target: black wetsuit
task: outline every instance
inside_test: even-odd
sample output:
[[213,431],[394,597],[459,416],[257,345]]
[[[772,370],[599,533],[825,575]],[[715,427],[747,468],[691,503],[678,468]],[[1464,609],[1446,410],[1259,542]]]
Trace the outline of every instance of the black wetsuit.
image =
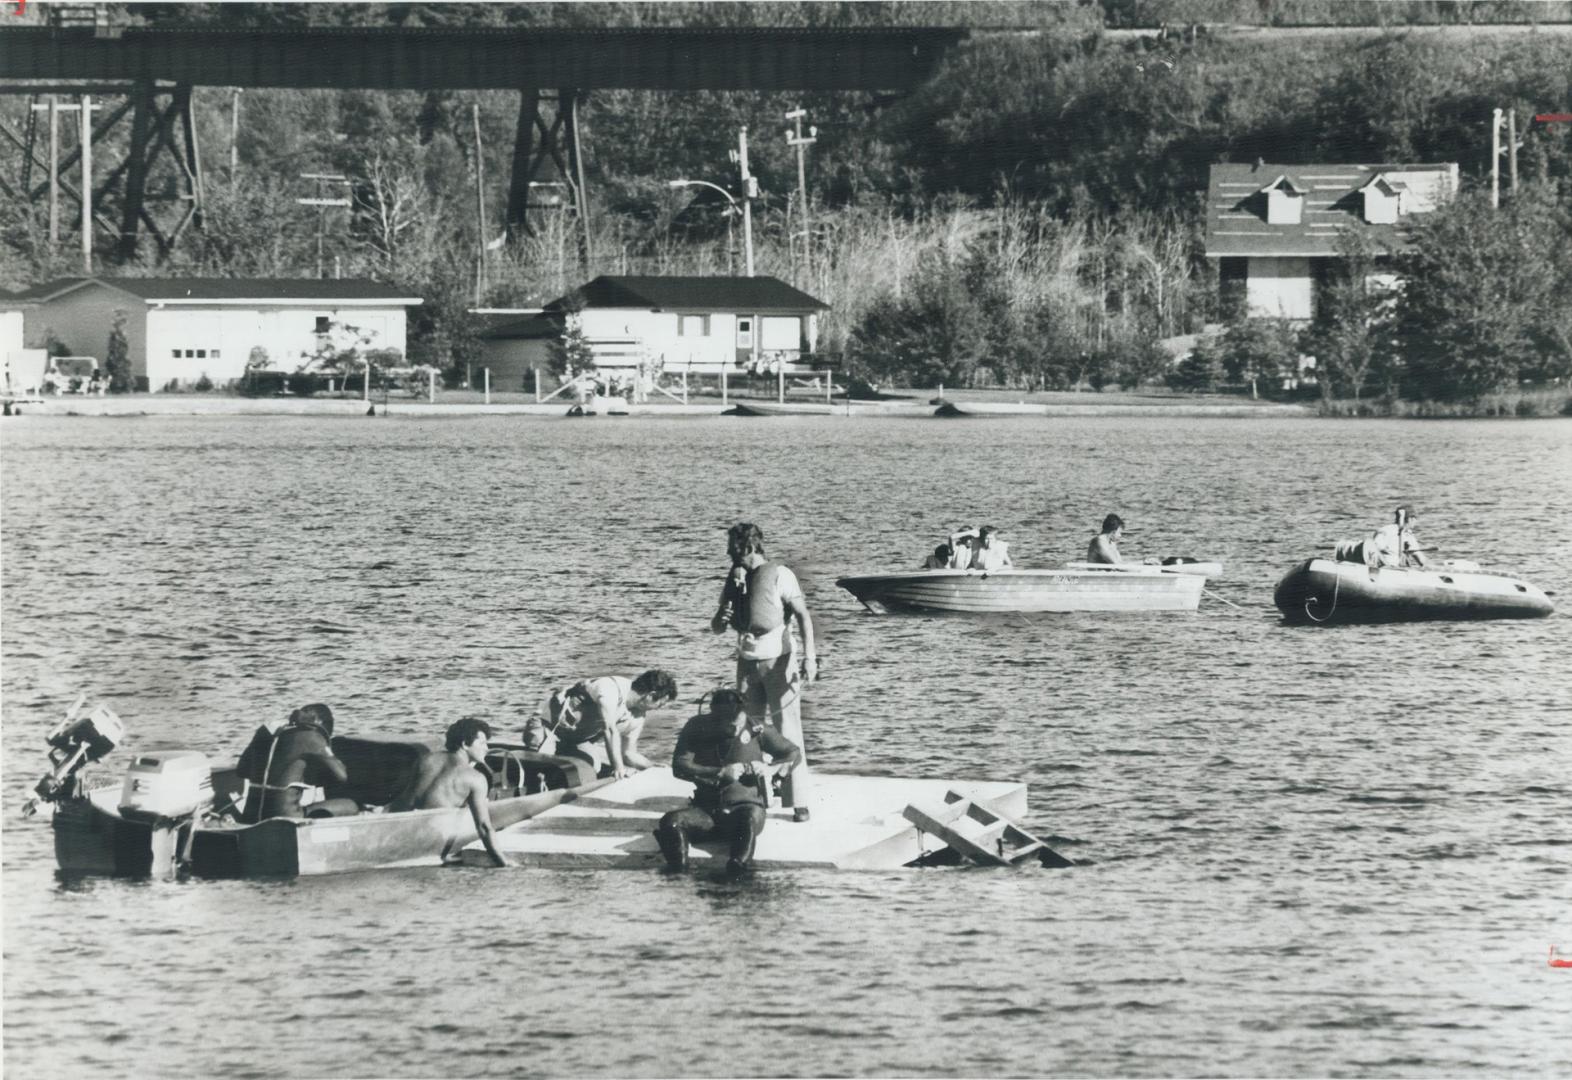
[[664,814],[655,833],[669,865],[685,866],[687,842],[724,839],[730,842],[730,866],[745,866],[752,860],[754,841],[766,823],[766,809],[760,789],[752,776],[724,782],[719,775],[726,764],[761,762],[765,752],[771,756],[775,765],[794,764],[801,759],[801,750],[773,727],[746,721],[739,731],[732,722],[703,713],[690,719],[679,735],[672,766],[675,777],[693,782],[696,788],[692,806]]
[[342,782],[348,778],[344,763],[333,755],[327,734],[318,726],[289,724],[275,734],[263,726],[259,728],[238,762],[237,774],[252,784],[242,818],[249,822],[269,817],[303,817],[300,796],[304,789],[333,781]]

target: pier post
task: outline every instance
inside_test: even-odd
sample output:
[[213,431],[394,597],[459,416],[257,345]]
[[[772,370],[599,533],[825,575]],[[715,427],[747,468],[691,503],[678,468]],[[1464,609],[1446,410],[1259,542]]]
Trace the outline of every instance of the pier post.
[[484,403],[488,405],[491,403],[491,378],[489,366],[484,369]]

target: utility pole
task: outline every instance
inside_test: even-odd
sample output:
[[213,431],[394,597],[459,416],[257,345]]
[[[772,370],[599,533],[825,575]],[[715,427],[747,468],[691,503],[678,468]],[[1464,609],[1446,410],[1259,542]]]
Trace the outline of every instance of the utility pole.
[[91,149],[92,144],[91,99],[90,95],[85,94],[81,96],[80,113],[81,166],[82,174],[81,203],[81,237],[84,274],[90,276],[93,272],[92,194],[93,176]]
[[232,90],[230,143],[229,154],[230,183],[232,188],[237,181],[238,171],[238,117],[240,98],[242,88],[237,87]]
[[51,248],[58,247],[60,237],[59,222],[59,108],[58,95],[51,93],[48,97],[49,158],[48,175],[49,207],[48,228]]
[[477,224],[477,262],[475,292],[475,303],[478,308],[482,304],[485,285],[485,268],[487,247],[483,168],[483,153],[478,102],[471,105],[474,136],[476,192]]
[[81,247],[85,274],[92,274],[92,194],[93,172],[91,147],[93,140],[91,112],[101,107],[93,104],[90,95],[83,94],[79,104],[63,104],[56,93],[49,93],[47,103],[31,105],[31,109],[48,111],[50,152],[47,172],[49,195],[49,236],[51,245],[58,245],[60,236],[59,192],[61,187],[59,172],[59,151],[60,147],[59,114],[63,112],[79,113],[80,151],[82,178],[82,238]]
[[1501,153],[1500,132],[1503,116],[1503,109],[1495,108],[1492,115],[1491,128],[1491,193],[1492,209],[1499,208],[1500,202],[1500,157]]
[[348,186],[349,181],[347,177],[337,174],[326,174],[304,173],[299,178],[316,181],[316,196],[296,199],[297,204],[318,207],[318,215],[316,245],[316,276],[319,280],[325,276],[324,261],[324,248],[325,218],[327,207],[348,207],[352,204],[348,197],[332,198],[323,195],[323,184],[328,183]]
[[1508,149],[1510,188],[1513,197],[1515,198],[1518,190],[1518,163],[1517,156],[1518,144],[1514,106],[1508,113]]
[[743,126],[739,133],[739,147],[735,159],[739,165],[743,195],[742,200],[745,240],[745,262],[746,276],[750,277],[754,276],[754,259],[751,224],[751,201],[758,196],[759,191],[757,182],[750,172],[748,158],[747,127]]
[[785,118],[794,122],[794,129],[785,132],[787,144],[795,148],[797,153],[798,186],[802,225],[804,278],[811,286],[812,274],[811,251],[811,235],[809,199],[805,176],[805,159],[806,147],[816,142],[817,128],[810,126],[808,138],[803,136],[802,124],[807,112],[800,106],[785,113]]

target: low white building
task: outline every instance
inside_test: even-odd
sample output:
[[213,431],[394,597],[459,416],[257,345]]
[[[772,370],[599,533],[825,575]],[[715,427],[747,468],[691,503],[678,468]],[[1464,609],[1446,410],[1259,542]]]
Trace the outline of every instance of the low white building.
[[24,313],[29,304],[8,290],[0,289],[0,359],[6,366],[8,392],[10,388],[11,363],[20,359],[12,354],[19,354],[24,347]]
[[241,378],[255,349],[264,351],[270,368],[292,372],[302,365],[331,330],[342,341],[351,327],[362,351],[393,349],[406,353],[406,308],[423,303],[420,298],[372,280],[158,278],[79,277],[56,280],[27,290],[18,298],[28,303],[24,310],[26,345],[41,348],[52,338],[74,354],[95,357],[103,369],[110,335],[117,313],[123,312],[132,370],[139,391],[193,385],[205,377],[217,387]]
[[1257,164],[1211,165],[1207,206],[1206,257],[1216,259],[1223,292],[1242,290],[1246,315],[1304,320],[1315,317],[1317,283],[1327,280],[1340,258],[1337,243],[1344,229],[1361,231],[1381,258],[1401,253],[1408,245],[1408,230],[1415,217],[1433,211],[1457,195],[1458,164]]

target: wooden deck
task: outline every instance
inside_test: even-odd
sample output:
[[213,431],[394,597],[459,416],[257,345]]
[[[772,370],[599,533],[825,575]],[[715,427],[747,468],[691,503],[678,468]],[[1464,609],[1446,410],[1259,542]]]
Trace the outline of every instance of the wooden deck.
[[[808,822],[794,822],[790,808],[772,807],[756,848],[755,865],[760,868],[813,867],[852,870],[896,870],[945,844],[922,834],[902,813],[913,803],[942,806],[949,790],[984,801],[1015,818],[1026,812],[1027,787],[1020,782],[868,777],[814,773],[812,815]],[[688,805],[693,785],[676,779],[666,767],[644,771],[498,833],[497,846],[516,865],[547,868],[654,869],[663,863],[652,832],[663,813]],[[691,856],[695,868],[725,857],[723,845],[694,845]],[[486,854],[477,842],[463,851],[465,861],[484,866]]]

